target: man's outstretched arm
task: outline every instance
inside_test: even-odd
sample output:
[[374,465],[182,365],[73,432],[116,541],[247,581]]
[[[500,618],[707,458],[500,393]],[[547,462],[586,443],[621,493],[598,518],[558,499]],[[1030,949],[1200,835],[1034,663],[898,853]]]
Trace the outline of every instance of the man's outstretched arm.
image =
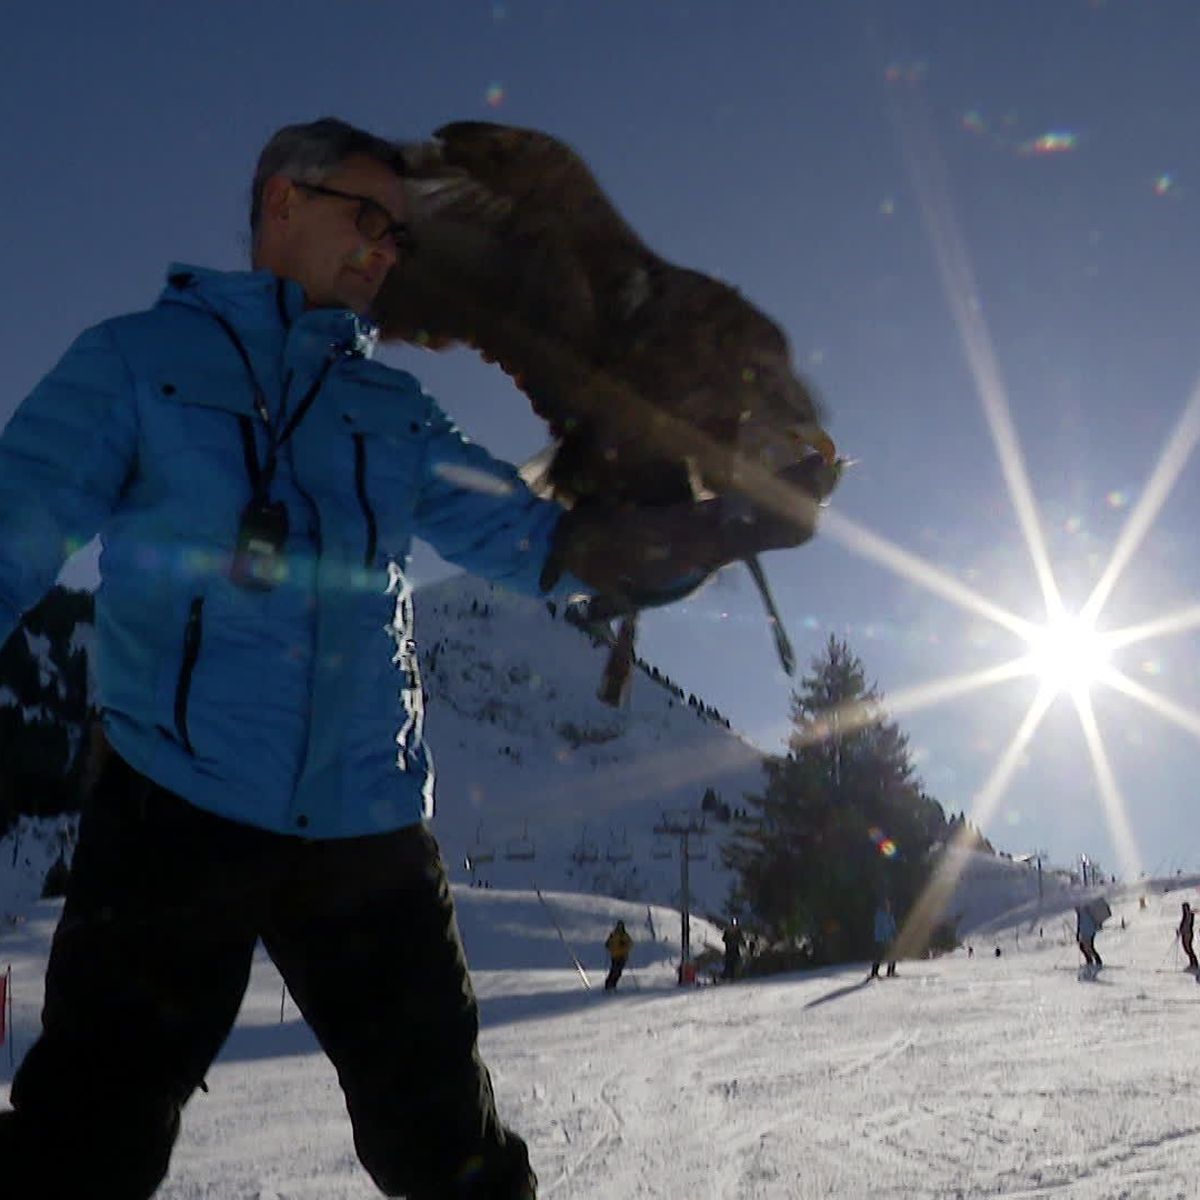
[[7,640],[23,614],[49,590],[66,558],[95,535],[115,504],[132,468],[136,443],[135,401],[129,371],[109,332],[103,325],[85,331],[22,403],[0,435],[0,644]]

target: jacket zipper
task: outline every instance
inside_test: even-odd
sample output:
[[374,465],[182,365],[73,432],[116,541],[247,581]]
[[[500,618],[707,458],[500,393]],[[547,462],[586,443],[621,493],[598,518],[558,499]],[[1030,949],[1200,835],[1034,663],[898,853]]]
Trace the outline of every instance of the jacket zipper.
[[182,660],[176,688],[174,710],[176,730],[187,752],[194,756],[195,752],[190,739],[187,722],[188,702],[192,677],[201,646],[203,597],[194,597],[190,603],[185,630]]
[[377,544],[377,524],[375,515],[366,490],[366,452],[365,439],[363,433],[355,433],[353,437],[355,450],[355,486],[358,499],[363,512],[367,528],[367,539],[364,565],[369,568],[374,562]]

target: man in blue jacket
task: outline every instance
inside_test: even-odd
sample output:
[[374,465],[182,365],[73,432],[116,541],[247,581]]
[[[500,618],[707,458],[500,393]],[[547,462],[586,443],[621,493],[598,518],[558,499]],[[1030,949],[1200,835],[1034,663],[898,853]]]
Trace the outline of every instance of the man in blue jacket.
[[42,1033],[13,1079],[10,1111],[0,1114],[0,1176],[14,1197],[138,1199],[152,1195],[166,1173],[182,1110],[233,1026],[260,937],[340,1076],[359,1157],[383,1193],[418,1199],[533,1197],[535,1184],[524,1143],[498,1120],[489,1076],[477,1053],[477,1012],[438,848],[423,822],[432,812],[434,771],[422,736],[423,702],[406,565],[414,535],[466,570],[536,596],[550,550],[566,569],[552,596],[606,588],[627,569],[630,541],[661,578],[691,576],[747,552],[805,540],[775,529],[753,546],[725,546],[711,505],[693,505],[609,529],[562,522],[562,509],[529,493],[514,470],[465,438],[411,375],[372,362],[371,304],[384,276],[405,254],[403,163],[395,145],[332,119],[281,129],[263,150],[252,187],[253,271],[230,274],[177,265],[156,307],[86,330],[17,411],[0,438],[0,642],[47,589],[71,549],[101,534],[96,663],[108,756],[84,813],[69,891],[48,966]]

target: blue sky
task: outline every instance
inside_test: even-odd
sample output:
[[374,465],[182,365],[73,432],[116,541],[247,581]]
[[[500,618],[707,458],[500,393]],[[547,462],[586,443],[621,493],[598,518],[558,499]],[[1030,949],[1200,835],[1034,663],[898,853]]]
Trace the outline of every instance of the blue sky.
[[[110,3],[24,5],[4,18],[9,61],[0,80],[7,186],[0,195],[2,421],[84,325],[151,302],[170,259],[234,268],[244,265],[248,179],[259,147],[278,125],[332,113],[391,135],[418,138],[449,119],[480,118],[543,127],[576,145],[631,223],[666,258],[728,278],[785,326],[798,362],[825,396],[838,446],[858,461],[836,497],[835,510],[1014,612],[1039,621],[1045,609],[955,317],[955,298],[994,356],[1051,557],[1066,600],[1081,604],[1104,566],[1192,392],[1200,369],[1200,151],[1195,134],[1200,9],[1188,2],[981,0],[975,3],[645,2],[236,3]],[[1023,649],[1011,633],[827,536],[801,551],[769,555],[766,566],[801,657],[811,656],[831,632],[846,637],[886,694],[1009,659]],[[1180,709],[1200,711],[1200,657],[1194,628],[1128,647],[1116,660],[1127,676],[1180,706],[1173,721],[1105,688],[1093,693],[1098,725],[1146,869],[1200,864],[1189,835],[1200,743]],[[641,650],[771,750],[785,731],[789,690],[748,580],[730,572],[691,602],[647,619]],[[1057,700],[1021,757],[986,827],[1002,847],[1120,863],[1075,709]],[[971,809],[1034,698],[1036,683],[1026,678],[903,715],[928,788],[949,810]],[[1190,457],[1115,588],[1100,625],[1122,626],[1193,605],[1200,573],[1194,530],[1200,479]],[[388,358],[415,370],[466,430],[498,454],[521,461],[541,446],[541,428],[503,376],[468,356],[389,351]],[[954,291],[938,268],[938,244],[970,267]],[[418,553],[417,575],[432,579],[442,567]]]

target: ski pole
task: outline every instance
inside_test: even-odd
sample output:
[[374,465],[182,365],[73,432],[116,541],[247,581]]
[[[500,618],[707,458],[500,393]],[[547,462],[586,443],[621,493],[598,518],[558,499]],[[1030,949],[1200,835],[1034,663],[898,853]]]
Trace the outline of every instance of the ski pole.
[[1178,931],[1174,932],[1170,945],[1160,960],[1159,966],[1160,970],[1165,964],[1168,957],[1176,947],[1178,939]]
[[579,959],[567,941],[551,907],[542,894],[539,888],[535,884],[535,891],[539,900],[545,908],[557,932],[559,937],[573,962],[585,988],[591,990],[591,983]]
[[15,1032],[13,1018],[12,967],[9,963],[2,978],[3,985],[0,989],[0,1041],[3,1040],[7,1015],[10,1070],[15,1070],[14,1061],[14,1052]]

